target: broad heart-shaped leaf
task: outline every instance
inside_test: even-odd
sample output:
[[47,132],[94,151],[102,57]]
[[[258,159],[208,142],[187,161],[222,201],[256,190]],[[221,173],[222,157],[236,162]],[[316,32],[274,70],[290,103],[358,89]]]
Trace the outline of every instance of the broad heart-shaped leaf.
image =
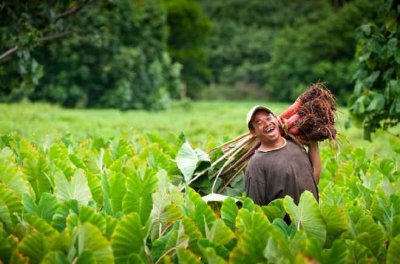
[[262,209],[270,221],[271,222],[272,222],[277,218],[283,219],[286,213],[286,212],[283,206],[283,199],[277,199],[273,201],[266,206],[262,206]]
[[26,231],[29,232],[27,233],[35,231],[39,232],[45,236],[49,242],[55,239],[59,236],[59,233],[47,222],[45,220],[34,214],[25,214],[24,217],[26,224],[29,224],[30,228]]
[[327,231],[327,235],[328,239],[335,240],[340,234],[348,229],[348,222],[345,213],[343,209],[337,206],[326,206],[322,205],[321,208],[321,213],[325,222]]
[[225,223],[231,230],[235,230],[235,220],[239,210],[233,198],[228,198],[224,200],[224,201],[221,208],[221,218]]
[[315,260],[318,262],[320,262],[322,258],[322,250],[323,246],[320,240],[312,236],[307,235],[303,229],[299,229],[301,230],[297,231],[289,243],[289,247],[293,255],[296,258],[294,262],[298,262],[298,258],[303,260],[311,261]]
[[102,263],[106,264],[108,263],[112,263],[114,260],[112,249],[109,241],[104,237],[99,229],[95,226],[89,223],[84,223],[77,228],[73,233],[72,237],[76,237],[76,241],[72,241],[76,247],[76,252],[79,257],[86,252],[89,251],[95,259],[95,263]]
[[269,233],[271,226],[268,219],[263,213],[257,212],[250,212],[246,209],[240,209],[236,221],[237,225],[236,226],[238,230],[237,233],[238,242],[236,246],[231,252],[229,259],[229,263],[262,263],[266,262],[263,252],[267,244]]
[[373,256],[373,254],[368,248],[356,241],[352,240],[346,240],[346,246],[348,250],[347,258],[345,263],[378,263],[377,259]]
[[394,216],[390,224],[388,234],[391,238],[393,238],[400,234],[400,215],[395,215],[397,216]]
[[204,249],[211,248],[213,249],[218,256],[223,258],[224,260],[228,260],[230,252],[226,247],[215,243],[207,239],[200,239],[198,242],[198,246],[199,250],[198,252],[191,249],[192,251],[193,252],[199,255],[203,255],[203,259],[208,257],[205,255],[204,254]]
[[154,258],[158,263],[161,257],[163,258],[168,255],[174,255],[176,251],[180,248],[187,248],[189,244],[189,237],[185,232],[184,227],[181,221],[180,222],[176,222],[172,229],[164,236],[154,242],[153,247],[152,254]]
[[27,213],[34,213],[36,214],[50,223],[54,214],[56,211],[59,205],[57,199],[51,194],[45,192],[41,194],[40,199],[38,205],[35,204],[32,198],[32,197],[27,194],[26,193],[23,197],[23,202],[26,214]]
[[347,256],[348,252],[348,250],[344,241],[340,240],[335,240],[331,248],[329,249],[324,249],[322,253],[323,259],[324,260],[320,263],[335,264],[346,263]]
[[137,212],[140,217],[143,226],[148,220],[152,209],[153,202],[152,195],[155,191],[157,187],[157,178],[155,173],[151,169],[146,167],[143,167],[131,172],[128,175],[126,186],[127,190],[125,197],[123,199],[123,212],[126,214],[132,212]]
[[176,157],[176,162],[178,167],[184,176],[185,182],[189,182],[191,179],[199,163],[203,161],[207,162],[211,162],[209,157],[206,153],[202,151],[197,149],[195,150],[194,151],[189,142],[185,141],[179,151]]
[[11,149],[5,147],[0,153],[0,181],[20,195],[27,193],[32,195],[33,193],[32,189],[25,177],[25,175],[20,172],[17,165],[14,161],[14,155]]
[[69,182],[62,173],[57,173],[55,177],[55,191],[57,199],[60,201],[76,200],[83,205],[87,205],[90,200],[92,200],[92,196],[83,170],[78,169],[72,177]]
[[135,212],[134,212],[127,215],[118,223],[111,240],[115,261],[118,263],[127,263],[128,259],[134,254],[139,255],[142,261],[146,262],[148,260],[145,254],[146,240],[149,230],[149,226],[142,226],[140,216]]
[[386,263],[390,264],[395,263],[400,263],[400,253],[399,255],[400,249],[400,235],[398,235],[390,241],[389,247],[387,253],[386,259]]
[[186,188],[186,208],[184,209],[187,216],[189,216],[196,224],[203,236],[207,235],[206,234],[206,228],[211,228],[212,224],[216,219],[216,215],[212,210],[202,199],[200,195],[190,188]]
[[12,223],[12,222],[17,221],[15,216],[14,213],[18,213],[18,214],[22,213],[23,209],[23,206],[21,201],[21,197],[8,187],[4,185],[4,184],[0,182],[0,217],[2,217],[7,225],[8,229]]
[[44,256],[48,253],[49,249],[49,244],[47,239],[44,234],[37,232],[33,232],[28,234],[27,234],[18,245],[18,250],[23,254],[27,256],[28,256],[30,264],[31,263],[40,263]]
[[55,227],[59,232],[63,231],[66,225],[66,220],[68,216],[70,213],[74,213],[78,214],[79,210],[79,206],[77,201],[75,200],[70,200],[60,204],[60,205],[53,216],[52,223],[51,223],[53,227]]
[[303,228],[307,235],[313,237],[319,240],[323,244],[325,243],[326,235],[326,227],[324,221],[322,217],[316,201],[313,195],[308,191],[306,191],[301,195],[298,207],[290,196],[286,196],[283,201],[284,207],[290,217],[292,221],[296,226],[298,230]]
[[158,180],[158,187],[156,192],[152,196],[153,200],[153,204],[151,214],[152,225],[151,236],[152,241],[159,237],[165,229],[171,223],[175,222],[183,214],[179,208],[177,203],[173,202],[173,192],[175,191],[173,185],[169,183],[167,176],[166,170],[161,170],[157,172],[156,177]]
[[269,261],[267,262],[276,263],[293,263],[293,257],[289,247],[288,241],[281,228],[275,226],[271,226],[269,233],[267,242],[263,252],[264,257]]
[[69,264],[67,256],[62,252],[60,251],[50,251],[42,260],[41,264],[55,264],[53,263],[62,264]]
[[1,222],[0,223],[3,223],[7,226],[5,227],[11,228],[12,223],[11,216],[10,212],[5,202],[0,200],[0,218]]
[[103,215],[98,213],[93,209],[89,207],[85,206],[81,206],[79,209],[79,215],[75,214],[76,213],[70,214],[67,218],[67,225],[69,230],[73,230],[73,228],[79,225],[80,222],[82,224],[87,222],[90,223],[95,226],[104,234],[106,231],[106,221]]
[[208,230],[208,228],[206,228],[206,238],[215,243],[220,245],[224,245],[231,241],[235,236],[231,229],[225,225],[224,221],[221,219],[216,219],[213,224],[211,230]]
[[181,249],[181,248],[177,250],[179,263],[189,263],[198,264],[202,263],[200,260],[200,256],[195,255],[194,253],[187,249]]
[[356,231],[356,240],[361,244],[362,244],[371,250],[375,256],[379,257],[383,250],[384,246],[387,239],[386,234],[383,228],[380,224],[375,223],[371,217],[367,215],[362,215],[357,223],[355,227]]
[[203,256],[205,256],[205,261],[206,259],[207,263],[218,264],[223,264],[228,263],[226,260],[217,254],[215,249],[212,247],[204,247],[200,246]]
[[124,174],[111,171],[108,175],[109,191],[109,195],[112,211],[114,215],[119,212],[123,211],[122,207],[123,199],[126,193],[126,182],[127,178]]

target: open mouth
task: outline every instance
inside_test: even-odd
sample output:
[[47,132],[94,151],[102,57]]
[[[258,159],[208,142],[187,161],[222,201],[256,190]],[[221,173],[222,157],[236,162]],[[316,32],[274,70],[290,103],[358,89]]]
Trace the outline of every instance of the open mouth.
[[274,132],[275,130],[275,126],[271,126],[267,127],[264,131],[265,133],[270,134]]

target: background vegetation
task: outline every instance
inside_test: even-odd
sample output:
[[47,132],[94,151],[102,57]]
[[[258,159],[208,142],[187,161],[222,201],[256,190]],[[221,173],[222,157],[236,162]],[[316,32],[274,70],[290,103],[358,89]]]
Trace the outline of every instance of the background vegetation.
[[146,0],[96,1],[84,0],[74,1],[61,0],[52,2],[34,1],[3,1],[0,7],[1,16],[0,23],[0,102],[15,102],[24,99],[57,103],[63,106],[85,108],[152,109],[166,109],[173,98],[210,99],[259,99],[292,102],[309,84],[324,80],[343,106],[350,102],[352,115],[364,129],[367,138],[378,128],[386,128],[397,124],[400,111],[399,86],[399,0],[306,1],[220,0]]

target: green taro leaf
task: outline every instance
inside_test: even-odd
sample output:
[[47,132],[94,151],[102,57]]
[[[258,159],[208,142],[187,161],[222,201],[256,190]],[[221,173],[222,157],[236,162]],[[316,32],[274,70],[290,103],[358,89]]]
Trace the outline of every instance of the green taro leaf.
[[228,197],[230,198],[225,199],[222,205],[221,210],[221,218],[225,223],[231,230],[235,230],[235,220],[239,210],[233,198]]
[[32,195],[32,189],[25,177],[25,175],[21,173],[16,164],[14,160],[14,155],[11,149],[5,147],[0,153],[0,182],[1,182],[20,195],[28,193]]
[[50,224],[40,217],[34,214],[26,214],[24,215],[24,219],[30,226],[30,230],[28,231],[35,231],[39,232],[44,235],[49,242],[52,240],[56,239],[59,235],[59,234]]
[[18,214],[22,213],[23,209],[23,205],[21,199],[21,197],[12,190],[0,182],[0,217],[2,217],[7,224],[10,225],[12,224],[12,221],[16,220],[14,213],[18,213]]
[[348,228],[348,222],[345,213],[343,209],[337,206],[321,206],[321,213],[324,220],[326,224],[326,228],[328,235],[340,233],[346,231]]
[[63,231],[66,225],[66,220],[69,214],[72,213],[78,214],[79,210],[78,200],[70,200],[60,204],[60,205],[53,216],[52,223],[51,223],[53,227],[55,227],[59,232]]
[[135,212],[134,212],[127,215],[118,223],[116,227],[111,241],[114,254],[115,261],[118,263],[126,263],[130,257],[134,254],[139,255],[142,261],[146,261],[145,249],[146,245],[145,244],[147,236],[149,231],[147,226],[142,226],[140,216]]
[[53,263],[62,264],[69,264],[68,258],[67,257],[63,252],[59,251],[50,251],[43,259],[41,263],[44,264],[55,264]]
[[390,241],[389,247],[387,252],[386,263],[390,264],[395,263],[400,263],[400,253],[399,255],[400,249],[400,235],[398,235]]
[[215,249],[212,247],[201,247],[201,250],[204,257],[207,262],[207,263],[214,264],[223,264],[228,263],[226,260],[217,254]]
[[198,165],[202,162],[210,162],[210,159],[208,155],[204,152],[198,149],[195,150],[194,151],[189,142],[185,141],[179,151],[176,157],[176,162],[178,167],[182,173],[184,177],[186,183],[188,183],[191,179]]
[[[158,187],[156,192],[152,194],[153,202],[151,216],[152,224],[151,239],[154,240],[160,236],[163,231],[166,227],[180,218],[182,214],[179,208],[177,203],[173,202],[173,197],[174,187],[169,182],[167,173],[164,169],[157,172],[156,177],[158,180]],[[181,195],[181,193],[178,194]]]
[[157,178],[155,173],[149,168],[143,166],[143,167],[129,173],[128,176],[126,185],[127,187],[127,191],[122,204],[124,213],[137,212],[140,217],[141,221],[143,225],[148,221],[152,208],[153,202],[152,195],[155,191],[157,187]]
[[272,226],[273,227],[269,230],[268,239],[266,245],[263,251],[264,257],[271,263],[293,263],[293,257],[291,252],[289,246],[287,238],[280,228]]
[[196,255],[192,252],[190,250],[184,249],[178,249],[178,257],[179,263],[188,263],[199,264],[201,263],[200,258],[200,257]]
[[313,237],[319,240],[323,244],[325,243],[326,235],[326,227],[315,199],[311,192],[306,191],[300,196],[300,201],[298,207],[290,196],[286,196],[283,201],[284,207],[293,222],[297,228],[297,230],[304,229],[304,230],[308,236]]
[[208,256],[204,256],[203,252],[205,252],[203,250],[208,248],[212,248],[218,256],[224,259],[228,260],[230,252],[226,247],[219,244],[213,242],[207,239],[201,239],[198,241],[198,245],[199,251],[196,251],[190,248],[192,251],[193,252],[200,255],[201,254],[203,254],[203,258]]
[[56,182],[55,187],[56,198],[60,201],[77,200],[79,204],[86,205],[92,200],[92,196],[83,170],[78,169],[72,177],[70,182],[67,180],[64,175],[60,173],[56,174],[55,181]]
[[222,219],[216,219],[214,222],[212,227],[206,234],[207,239],[208,239],[213,242],[220,245],[224,245],[230,242],[235,236],[231,229],[226,225]]
[[366,215],[362,215],[356,226],[357,237],[357,241],[365,246],[371,250],[375,256],[379,256],[382,253],[383,247],[387,239],[386,234],[382,226],[374,222],[374,221],[370,216]]
[[45,192],[41,194],[40,199],[38,203],[38,205],[36,205],[32,199],[32,197],[26,194],[23,197],[23,202],[26,214],[27,213],[34,213],[46,220],[46,221],[50,223],[54,214],[56,211],[59,205],[57,199],[51,194]]
[[49,245],[48,240],[45,236],[44,234],[37,232],[34,232],[27,234],[18,245],[18,250],[29,258],[29,262],[32,263],[40,263],[41,261],[48,252],[49,250]]
[[157,260],[158,261],[167,255],[174,255],[177,251],[178,249],[183,248],[188,248],[189,242],[189,238],[187,234],[185,234],[185,230],[183,225],[181,221],[174,225],[174,228],[164,237],[156,241],[154,245],[156,250],[153,254]]
[[376,259],[368,248],[361,244],[356,241],[346,240],[346,246],[348,250],[347,258],[345,263],[377,263]]
[[321,263],[334,264],[347,263],[346,260],[348,257],[348,250],[344,241],[340,240],[335,240],[335,241],[330,249],[324,249],[322,253],[323,258],[323,262]]
[[127,178],[124,174],[120,173],[116,173],[112,171],[108,174],[109,190],[109,197],[113,214],[115,215],[116,213],[124,211],[123,210],[123,199],[126,193],[127,189],[126,185],[127,179]]
[[99,174],[94,174],[90,172],[87,172],[87,177],[88,185],[89,187],[94,200],[96,201],[96,203],[100,205],[103,204],[103,197],[104,195],[101,183],[101,176],[97,175]]
[[185,210],[187,215],[193,220],[204,237],[206,234],[206,229],[211,227],[213,223],[216,219],[216,215],[208,205],[202,200],[201,196],[192,189],[187,187],[186,192],[186,206]]
[[93,208],[85,206],[83,206],[79,208],[79,213],[78,215],[74,213],[69,215],[67,218],[67,226],[71,231],[74,227],[79,225],[78,222],[82,224],[87,222],[90,223],[98,228],[102,233],[106,233],[106,221],[103,215],[96,212]]
[[271,226],[270,222],[264,214],[259,212],[250,212],[246,209],[240,209],[236,221],[236,227],[239,232],[237,236],[238,242],[235,248],[231,252],[229,258],[229,263],[262,263],[266,262],[264,255],[264,250],[267,244],[269,233]]
[[4,202],[0,200],[0,221],[1,219],[0,225],[2,221],[7,227],[11,227],[12,223],[10,212],[5,202]]
[[77,230],[75,231],[77,236],[76,246],[79,257],[83,256],[82,259],[86,259],[85,258],[84,254],[88,254],[85,252],[90,252],[90,253],[95,261],[95,263],[102,263],[106,264],[109,263],[113,263],[114,259],[112,248],[109,241],[104,237],[99,229],[95,226],[89,223],[84,223],[83,225],[79,226]]

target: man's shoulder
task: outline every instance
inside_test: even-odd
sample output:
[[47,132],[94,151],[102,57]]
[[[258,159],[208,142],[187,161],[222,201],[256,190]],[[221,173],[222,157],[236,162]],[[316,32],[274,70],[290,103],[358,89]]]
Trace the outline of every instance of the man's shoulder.
[[305,148],[301,145],[298,144],[300,143],[297,143],[290,139],[287,139],[287,145],[290,150],[300,150],[304,152],[305,152]]

